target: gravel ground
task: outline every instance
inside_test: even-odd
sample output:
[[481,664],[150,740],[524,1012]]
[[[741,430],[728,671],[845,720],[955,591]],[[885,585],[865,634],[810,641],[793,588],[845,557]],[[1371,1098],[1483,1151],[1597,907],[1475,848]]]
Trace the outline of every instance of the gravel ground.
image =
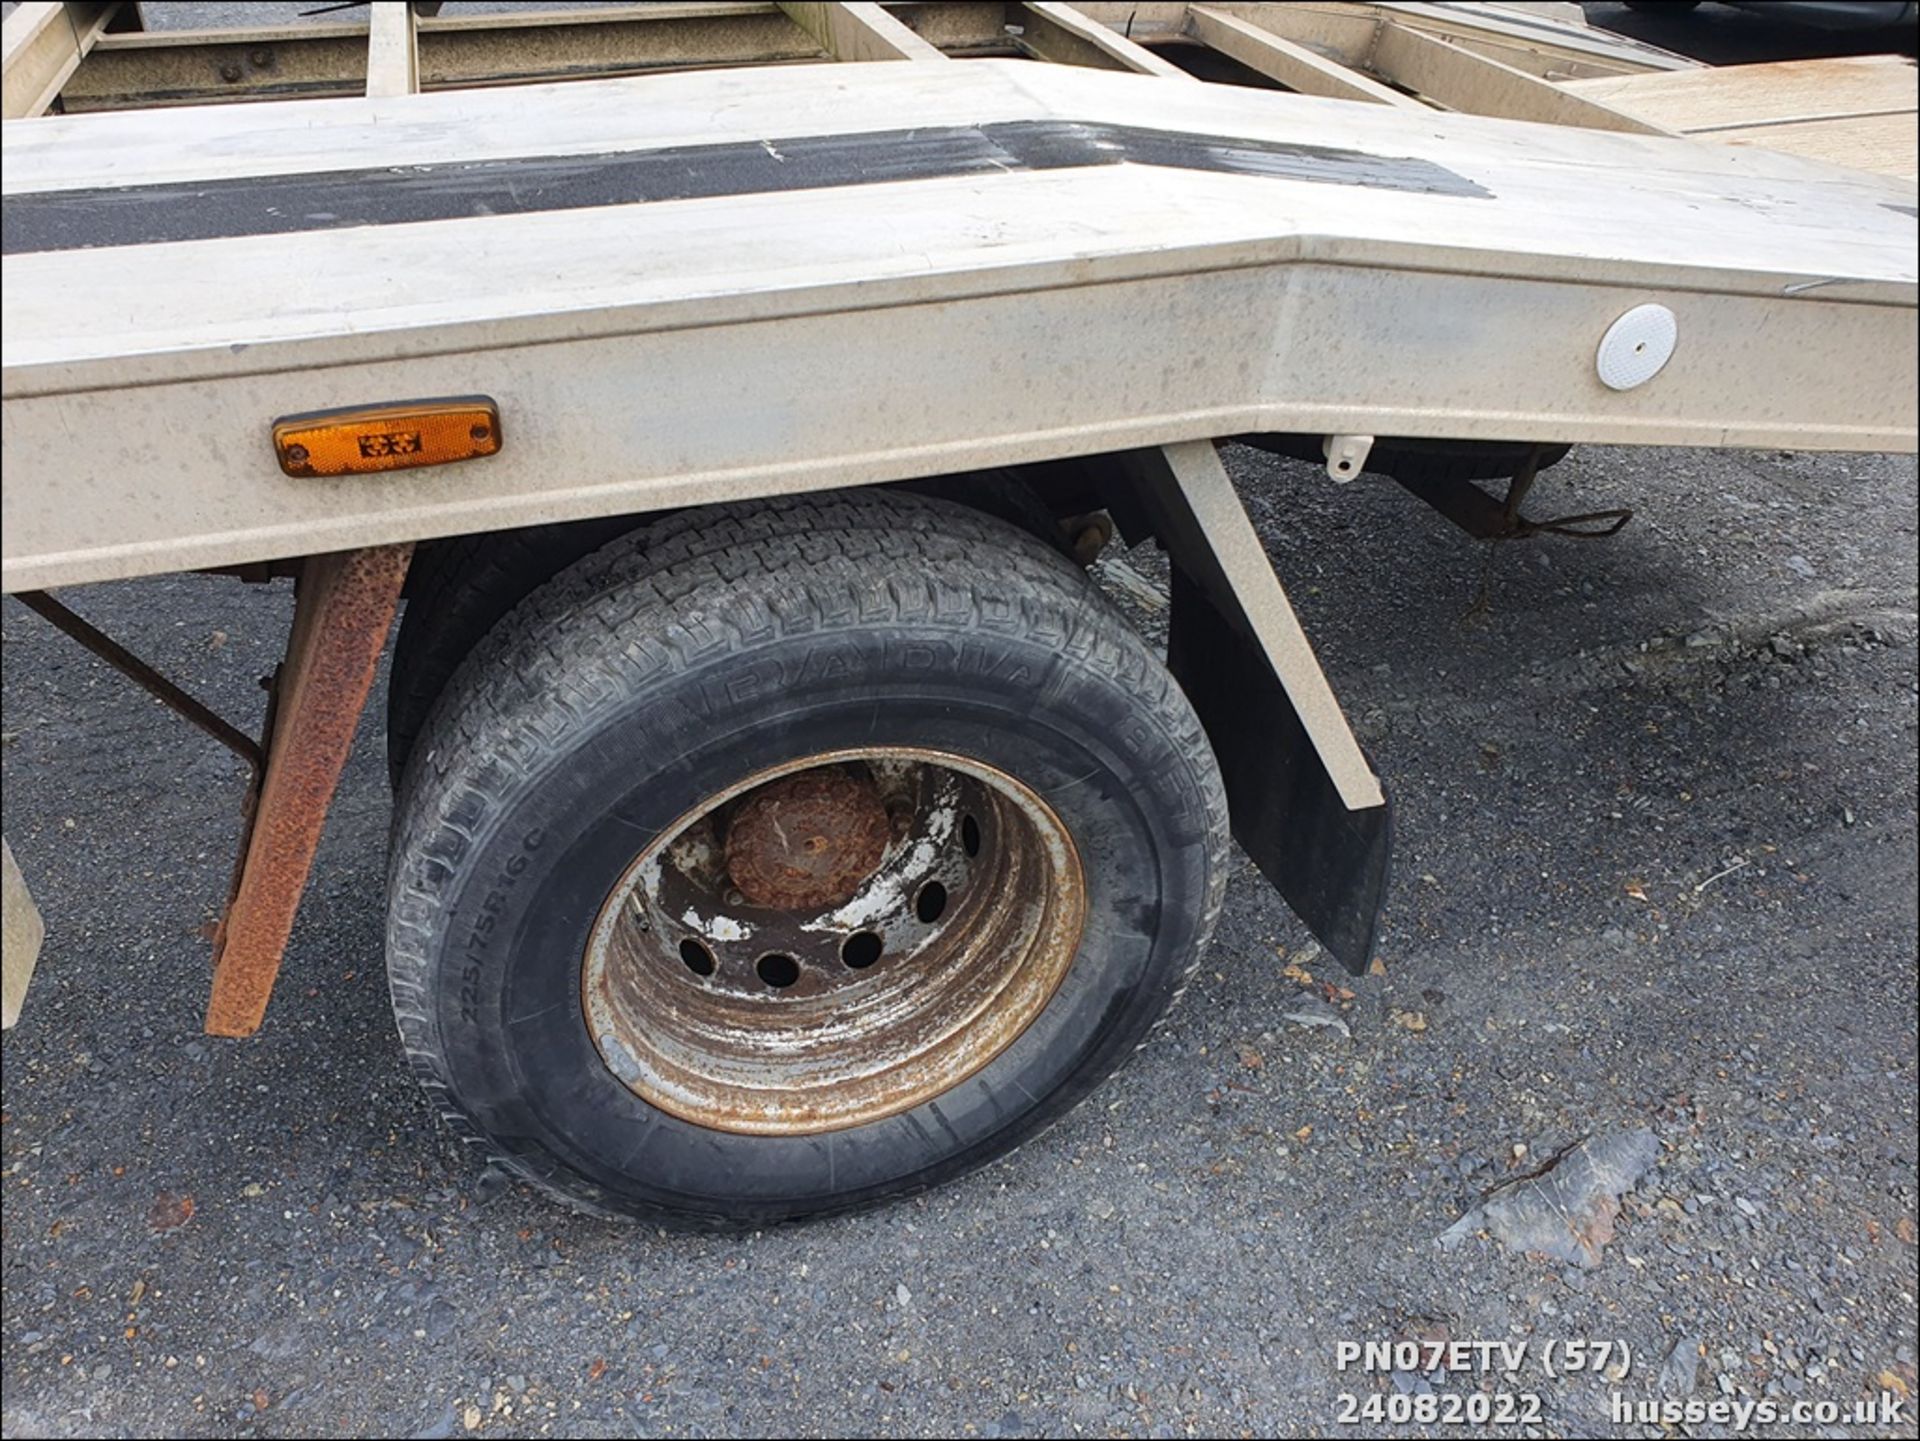
[[[1340,1394],[1461,1393],[1473,1378],[1338,1371],[1336,1345],[1353,1339],[1529,1340],[1537,1350],[1509,1387],[1541,1395],[1540,1435],[1665,1435],[1609,1420],[1606,1396],[1857,1400],[1916,1387],[1916,474],[1913,459],[1584,449],[1541,481],[1540,510],[1641,509],[1618,540],[1475,547],[1386,481],[1333,488],[1318,471],[1233,447],[1228,456],[1264,539],[1399,805],[1398,869],[1378,974],[1355,982],[1327,962],[1244,862],[1208,963],[1161,1036],[1085,1108],[1005,1164],[880,1213],[729,1239],[673,1237],[574,1218],[477,1167],[427,1109],[402,1066],[381,979],[381,884],[389,809],[379,735],[360,738],[265,1032],[246,1044],[201,1037],[208,926],[226,890],[241,779],[236,763],[9,600],[3,607],[6,829],[52,929],[22,1026],[6,1038],[0,1189],[5,1208],[0,1428],[8,1435],[1259,1434],[1397,1429],[1336,1425]],[[232,716],[253,718],[291,606],[285,590],[179,577],[77,591],[81,610]],[[1593,1268],[1511,1250],[1478,1230],[1448,1251],[1436,1239],[1493,1191],[1589,1137],[1602,1144],[1647,1131],[1657,1144]],[[1567,1338],[1626,1342],[1634,1359],[1624,1380],[1541,1374],[1537,1348]],[[1163,578],[1159,556],[1138,550],[1107,581]],[[1165,618],[1135,583],[1118,593],[1146,630]],[[1834,1434],[1916,1434],[1907,1420]]]

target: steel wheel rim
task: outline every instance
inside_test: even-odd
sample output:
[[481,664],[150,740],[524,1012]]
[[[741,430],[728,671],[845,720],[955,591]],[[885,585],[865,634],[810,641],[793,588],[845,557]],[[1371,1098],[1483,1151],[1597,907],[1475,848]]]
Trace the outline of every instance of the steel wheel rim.
[[[588,1031],[608,1070],[639,1097],[668,1114],[715,1130],[758,1135],[806,1135],[862,1125],[904,1112],[978,1074],[1026,1031],[1059,989],[1078,949],[1087,910],[1083,867],[1066,826],[1036,792],[1004,771],[970,758],[918,747],[863,747],[816,754],[753,773],[681,815],[635,858],[611,890],[590,934],[583,965],[582,1002]],[[871,873],[850,882],[874,853],[876,824],[884,829]]]

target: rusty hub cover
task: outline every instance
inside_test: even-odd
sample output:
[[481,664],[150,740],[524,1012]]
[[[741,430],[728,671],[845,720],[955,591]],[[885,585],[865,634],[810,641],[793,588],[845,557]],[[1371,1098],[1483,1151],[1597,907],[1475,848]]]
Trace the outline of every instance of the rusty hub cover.
[[782,778],[757,789],[741,803],[729,826],[725,850],[728,875],[746,900],[755,905],[785,909],[810,909],[838,904],[849,899],[880,862],[891,834],[889,817],[875,785],[838,768],[821,768]]

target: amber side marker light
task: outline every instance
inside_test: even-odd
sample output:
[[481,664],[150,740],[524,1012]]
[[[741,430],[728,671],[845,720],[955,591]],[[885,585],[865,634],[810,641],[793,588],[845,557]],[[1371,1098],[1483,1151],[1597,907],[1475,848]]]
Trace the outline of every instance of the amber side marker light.
[[274,423],[272,434],[276,457],[284,473],[298,478],[374,473],[464,461],[497,453],[502,443],[497,404],[487,396],[463,396],[313,412],[281,418]]

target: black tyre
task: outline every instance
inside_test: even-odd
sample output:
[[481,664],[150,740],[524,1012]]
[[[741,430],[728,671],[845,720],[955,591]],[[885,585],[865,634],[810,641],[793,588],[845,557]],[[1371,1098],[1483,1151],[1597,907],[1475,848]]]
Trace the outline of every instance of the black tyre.
[[423,545],[415,556],[408,578],[408,598],[395,645],[388,690],[387,739],[390,780],[397,786],[429,710],[463,660],[515,603],[563,569],[616,536],[635,528],[636,521],[618,517],[460,536]]
[[[429,711],[461,663],[501,618],[537,587],[610,540],[646,525],[645,517],[617,516],[461,536],[427,543],[416,554],[409,574],[407,603],[396,640],[388,690],[387,739],[390,780],[396,787]],[[1053,515],[1016,472],[1001,470],[931,478],[907,483],[901,489],[948,498],[1008,521],[1063,549]]]
[[525,598],[464,663],[429,716],[401,783],[390,891],[389,968],[398,1026],[417,1071],[457,1128],[502,1164],[578,1206],[691,1225],[756,1224],[868,1204],[937,1183],[1001,1155],[1069,1109],[1143,1041],[1197,962],[1223,896],[1228,828],[1222,785],[1200,724],[1164,667],[1070,562],[1006,523],[935,499],[861,491],[688,513],[608,544]]

